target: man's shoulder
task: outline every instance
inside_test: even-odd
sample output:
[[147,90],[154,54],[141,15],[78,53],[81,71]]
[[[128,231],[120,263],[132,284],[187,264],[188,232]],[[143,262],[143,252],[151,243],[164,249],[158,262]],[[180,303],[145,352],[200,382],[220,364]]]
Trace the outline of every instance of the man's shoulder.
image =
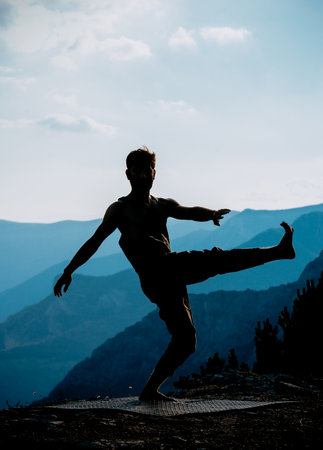
[[178,206],[180,204],[177,201],[171,198],[163,198],[157,197],[159,198],[155,198],[158,203],[163,206],[170,207]]
[[115,209],[119,209],[126,206],[127,205],[131,204],[131,198],[130,200],[128,196],[122,196],[113,202],[110,206],[111,207]]
[[124,204],[128,201],[128,197],[127,196],[123,196],[119,198],[112,204],[118,205],[119,205],[119,206]]
[[114,216],[117,214],[124,208],[125,204],[122,200],[122,198],[120,198],[109,205],[108,209],[107,207],[106,215],[110,216]]
[[158,210],[164,215],[168,217],[171,215],[176,207],[179,206],[178,202],[173,199],[169,198],[163,198],[157,197],[159,198],[155,198]]

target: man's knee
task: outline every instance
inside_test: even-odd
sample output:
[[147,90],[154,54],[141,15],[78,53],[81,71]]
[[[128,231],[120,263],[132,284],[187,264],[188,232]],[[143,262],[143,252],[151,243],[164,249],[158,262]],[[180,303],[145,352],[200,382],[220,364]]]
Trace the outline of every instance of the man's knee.
[[188,356],[189,355],[195,352],[196,348],[196,333],[195,326],[194,328],[193,326],[188,329],[175,334],[172,339],[173,343],[179,348],[182,353]]

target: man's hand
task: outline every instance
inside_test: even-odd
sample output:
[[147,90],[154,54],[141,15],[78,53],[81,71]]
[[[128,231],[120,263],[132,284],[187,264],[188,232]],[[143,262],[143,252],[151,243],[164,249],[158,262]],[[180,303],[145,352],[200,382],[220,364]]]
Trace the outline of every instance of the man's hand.
[[62,295],[62,287],[65,286],[63,290],[65,293],[68,289],[68,288],[72,281],[72,276],[70,273],[66,272],[64,272],[57,282],[54,287],[54,295],[58,297],[61,297]]
[[217,211],[214,211],[213,216],[213,221],[214,225],[219,226],[220,226],[220,219],[223,219],[223,215],[230,213],[232,211],[229,209],[221,209]]

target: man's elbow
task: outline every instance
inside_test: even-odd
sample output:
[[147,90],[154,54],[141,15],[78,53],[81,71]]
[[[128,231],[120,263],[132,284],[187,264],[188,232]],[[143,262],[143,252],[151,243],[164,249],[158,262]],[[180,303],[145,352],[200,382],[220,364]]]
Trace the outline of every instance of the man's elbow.
[[99,236],[93,235],[85,244],[88,251],[88,252],[93,253],[95,253],[98,249],[100,246],[102,242],[102,240]]

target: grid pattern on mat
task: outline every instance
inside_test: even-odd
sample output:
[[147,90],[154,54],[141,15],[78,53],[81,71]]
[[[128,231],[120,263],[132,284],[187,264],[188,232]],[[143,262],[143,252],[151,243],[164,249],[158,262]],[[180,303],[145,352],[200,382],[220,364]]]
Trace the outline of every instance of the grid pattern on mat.
[[73,401],[62,404],[48,406],[52,408],[75,409],[101,409],[120,410],[130,412],[153,415],[160,416],[172,416],[188,414],[207,413],[252,408],[287,402],[267,402],[251,401],[229,400],[221,400],[179,399],[175,402],[162,401],[150,402],[143,402],[139,401],[138,397],[124,397],[105,400],[97,400],[89,401],[85,400]]

